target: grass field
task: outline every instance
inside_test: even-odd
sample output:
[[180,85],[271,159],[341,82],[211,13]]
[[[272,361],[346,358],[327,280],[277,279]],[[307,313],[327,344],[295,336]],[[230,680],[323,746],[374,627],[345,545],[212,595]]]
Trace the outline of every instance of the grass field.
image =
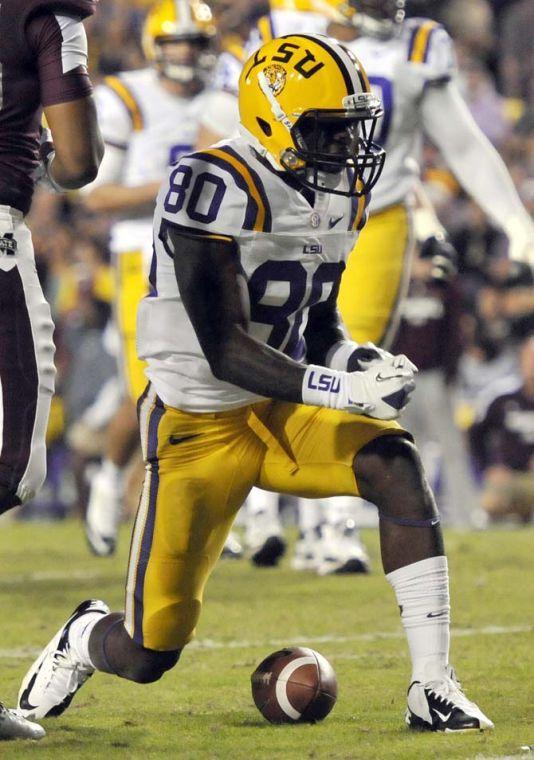
[[[255,570],[246,562],[221,562],[209,586],[197,641],[184,652],[180,665],[157,684],[143,687],[97,673],[78,695],[69,711],[62,718],[46,722],[48,735],[42,743],[1,743],[1,760],[77,758],[178,758],[183,759],[226,758],[251,760],[352,759],[496,758],[522,756],[521,745],[534,745],[534,530],[520,530],[447,535],[452,575],[453,629],[452,659],[468,692],[497,724],[491,735],[416,735],[404,728],[403,717],[409,665],[393,594],[379,570],[376,535],[371,531],[365,534],[373,556],[375,573],[369,577],[316,577],[292,572],[287,564],[275,570]],[[0,524],[0,696],[8,705],[14,702],[24,670],[78,602],[87,597],[100,596],[114,608],[122,608],[122,587],[128,541],[125,533],[117,558],[97,561],[87,553],[78,524],[68,523],[54,525]],[[339,679],[339,700],[326,722],[312,726],[269,726],[255,709],[250,695],[249,676],[257,663],[277,647],[296,644],[315,647],[332,661]]]

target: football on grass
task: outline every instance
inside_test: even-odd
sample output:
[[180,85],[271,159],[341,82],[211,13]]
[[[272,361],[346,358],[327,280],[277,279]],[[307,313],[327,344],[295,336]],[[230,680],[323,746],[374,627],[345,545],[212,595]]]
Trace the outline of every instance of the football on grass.
[[262,661],[251,676],[252,693],[255,704],[264,717],[272,723],[313,723],[324,719],[333,708],[337,697],[337,682],[335,672],[327,659],[313,649],[305,648],[286,648],[272,654]]

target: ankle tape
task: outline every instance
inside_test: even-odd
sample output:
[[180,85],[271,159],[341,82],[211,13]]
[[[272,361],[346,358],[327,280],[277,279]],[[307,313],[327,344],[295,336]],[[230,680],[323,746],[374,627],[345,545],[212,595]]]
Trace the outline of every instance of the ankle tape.
[[379,512],[379,518],[404,527],[418,527],[423,528],[430,527],[434,527],[440,524],[441,519],[439,514],[425,520],[418,520],[393,516],[386,514],[383,512]]

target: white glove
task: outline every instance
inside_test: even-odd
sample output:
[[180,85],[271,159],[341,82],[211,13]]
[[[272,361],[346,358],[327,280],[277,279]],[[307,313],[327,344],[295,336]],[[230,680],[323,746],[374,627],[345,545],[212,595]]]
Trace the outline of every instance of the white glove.
[[352,373],[327,369],[323,366],[308,365],[303,381],[302,392],[303,403],[337,409],[378,419],[389,420],[397,419],[409,401],[410,395],[415,388],[414,367],[404,355],[390,359],[374,360],[373,365],[366,370]]
[[509,246],[508,255],[511,260],[523,262],[528,264],[534,269],[534,225],[529,216],[526,214],[520,218],[518,217],[512,217],[508,222],[505,229],[509,242]]

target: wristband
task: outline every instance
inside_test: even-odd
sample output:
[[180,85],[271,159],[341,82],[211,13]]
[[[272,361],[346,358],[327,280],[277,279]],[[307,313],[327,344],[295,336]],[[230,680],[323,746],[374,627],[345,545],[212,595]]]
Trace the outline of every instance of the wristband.
[[329,350],[327,354],[325,363],[328,368],[339,371],[347,371],[350,359],[355,350],[359,348],[359,344],[350,340],[342,340],[334,344]]
[[315,365],[308,365],[304,377],[302,387],[302,400],[304,404],[333,408],[341,408],[340,399],[345,393],[345,372],[338,371],[321,366]]

